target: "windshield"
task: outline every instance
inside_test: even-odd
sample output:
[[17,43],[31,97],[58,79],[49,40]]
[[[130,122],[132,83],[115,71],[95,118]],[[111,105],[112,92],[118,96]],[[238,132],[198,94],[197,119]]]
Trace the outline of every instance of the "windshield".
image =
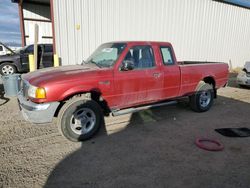
[[104,44],[97,48],[91,56],[87,59],[85,63],[92,63],[99,67],[112,67],[115,63],[118,58],[124,49],[125,49],[126,45],[125,43],[106,43],[108,44]]

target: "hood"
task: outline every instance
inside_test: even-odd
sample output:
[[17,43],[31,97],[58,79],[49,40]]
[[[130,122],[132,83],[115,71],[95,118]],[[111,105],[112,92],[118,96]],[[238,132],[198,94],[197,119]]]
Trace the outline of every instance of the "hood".
[[36,71],[28,73],[23,75],[22,78],[26,80],[31,84],[35,86],[42,86],[46,84],[47,83],[57,83],[72,82],[78,80],[82,80],[84,75],[85,79],[86,78],[97,76],[97,74],[101,69],[92,64],[87,64],[83,65],[73,65],[57,67],[46,68]]
[[20,58],[20,55],[18,54],[8,54],[6,55],[1,55],[0,57],[0,61],[5,60],[11,60]]
[[244,66],[244,69],[246,69],[248,73],[249,71],[250,73],[250,61],[248,62],[246,62]]

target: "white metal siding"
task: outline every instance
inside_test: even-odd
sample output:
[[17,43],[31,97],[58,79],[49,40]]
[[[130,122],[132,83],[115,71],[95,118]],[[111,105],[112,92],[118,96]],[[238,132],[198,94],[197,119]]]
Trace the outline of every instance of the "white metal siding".
[[[246,60],[250,60],[250,10],[210,0],[76,0],[72,1],[68,0],[54,0],[55,35],[57,51],[62,60],[63,65],[80,63],[82,59],[86,59],[97,46],[104,42],[126,40],[135,40],[168,41],[173,44],[178,60],[191,60],[232,62],[233,67],[242,66]],[[81,28],[77,31],[77,25]]]
[[[39,27],[40,39],[39,43],[53,43],[52,34],[52,23],[50,22],[38,21],[28,20],[24,20],[24,25],[26,45],[33,43],[33,41],[30,41],[30,35],[34,35],[34,33],[30,33],[30,27],[33,27],[34,24],[38,24]],[[50,10],[50,6],[43,5],[31,4],[24,3],[23,6],[23,13],[24,19],[28,18],[29,19],[35,19],[49,21],[51,20]],[[47,38],[47,37],[51,37],[52,38]],[[41,38],[44,37],[46,38]]]

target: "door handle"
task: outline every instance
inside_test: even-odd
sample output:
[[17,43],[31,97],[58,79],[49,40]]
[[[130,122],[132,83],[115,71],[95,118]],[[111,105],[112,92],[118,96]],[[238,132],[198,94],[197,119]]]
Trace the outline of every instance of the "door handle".
[[161,74],[159,73],[153,73],[153,77],[158,78],[159,78]]

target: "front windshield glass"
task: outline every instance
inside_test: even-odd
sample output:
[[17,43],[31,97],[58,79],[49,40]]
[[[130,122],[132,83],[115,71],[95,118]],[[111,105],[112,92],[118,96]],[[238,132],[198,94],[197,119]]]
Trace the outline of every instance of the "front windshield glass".
[[106,43],[108,44],[104,44],[97,48],[93,54],[87,59],[85,63],[92,63],[99,67],[112,67],[115,63],[118,58],[124,49],[125,49],[126,45],[125,43]]

